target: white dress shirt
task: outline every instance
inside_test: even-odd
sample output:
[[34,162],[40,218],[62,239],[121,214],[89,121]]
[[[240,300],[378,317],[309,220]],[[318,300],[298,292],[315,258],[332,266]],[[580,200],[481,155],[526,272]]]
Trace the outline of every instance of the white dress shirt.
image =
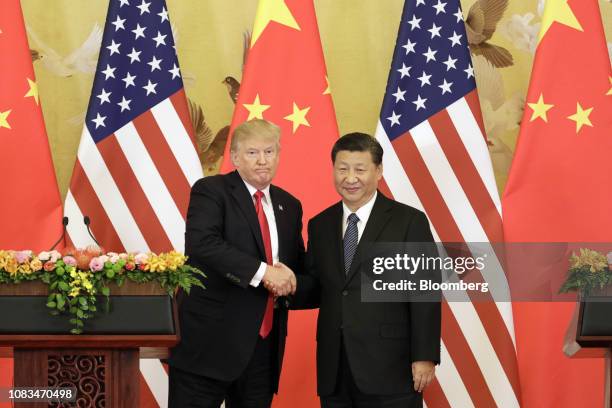
[[[265,196],[262,199],[262,205],[269,227],[273,264],[279,262],[278,251],[279,246],[278,243],[278,235],[273,207],[273,205],[270,194],[270,186],[268,185],[265,189],[261,190]],[[263,261],[249,284],[255,287],[258,287],[265,274],[267,264]],[[254,195],[258,190],[243,179],[244,184],[247,188],[252,199],[253,204],[255,207],[255,200]]]
[[[358,242],[360,240],[374,205],[377,195],[377,191],[375,191],[371,199],[358,209],[355,213],[359,219],[357,223],[358,233]],[[343,208],[342,231],[343,238],[348,225],[348,217],[352,212],[343,201]]]

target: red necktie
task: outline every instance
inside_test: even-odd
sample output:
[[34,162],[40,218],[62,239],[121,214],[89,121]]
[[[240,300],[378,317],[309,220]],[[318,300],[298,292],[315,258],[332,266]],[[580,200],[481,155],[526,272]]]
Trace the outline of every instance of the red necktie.
[[[255,199],[255,206],[257,215],[261,230],[266,258],[266,262],[271,266],[273,262],[270,233],[268,222],[262,205],[262,197],[264,196],[263,192],[258,190],[254,195]],[[273,297],[271,292],[268,297],[264,316],[259,333],[262,338],[266,338],[272,329],[273,323]]]

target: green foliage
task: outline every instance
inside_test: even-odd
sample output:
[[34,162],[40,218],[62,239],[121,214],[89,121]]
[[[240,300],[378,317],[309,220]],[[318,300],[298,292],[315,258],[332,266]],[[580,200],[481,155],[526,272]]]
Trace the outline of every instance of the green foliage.
[[592,272],[589,266],[573,267],[569,269],[567,279],[561,287],[559,293],[580,292],[585,296],[590,294],[594,291],[603,289],[611,283],[612,283],[612,273],[608,267],[604,268],[603,270]]

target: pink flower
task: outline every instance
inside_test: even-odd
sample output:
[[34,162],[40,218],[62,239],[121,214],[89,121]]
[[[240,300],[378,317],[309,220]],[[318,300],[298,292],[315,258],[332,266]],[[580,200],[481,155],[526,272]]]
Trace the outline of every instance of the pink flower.
[[96,257],[92,258],[89,264],[89,266],[90,270],[95,271],[100,271],[102,270],[104,266],[104,262],[100,259],[102,257]]
[[149,258],[148,254],[142,253],[138,253],[134,258],[136,265],[146,264],[147,263]]
[[45,271],[49,272],[54,270],[55,268],[55,263],[50,261],[48,261],[44,263],[43,268]]
[[114,253],[109,253],[109,261],[114,264],[115,262],[116,264],[119,260],[120,259],[118,254]]
[[135,263],[133,262],[127,262],[125,265],[125,269],[129,271],[133,271],[136,267]]
[[63,257],[63,260],[66,265],[73,266],[77,267],[77,260],[73,257],[68,255]]
[[109,261],[110,258],[106,255],[102,255],[98,257],[99,259],[102,263],[103,264],[108,261]]
[[50,252],[50,260],[51,262],[55,262],[62,257],[61,253],[58,251],[54,250]]
[[32,254],[32,252],[28,250],[25,250],[21,251],[16,251],[14,255],[14,256],[18,263],[23,263],[27,261],[29,261],[29,259]]

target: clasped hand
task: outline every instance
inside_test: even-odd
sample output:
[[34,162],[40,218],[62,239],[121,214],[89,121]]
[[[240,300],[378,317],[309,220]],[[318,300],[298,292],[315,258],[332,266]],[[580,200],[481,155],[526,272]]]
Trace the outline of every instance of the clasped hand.
[[263,283],[267,290],[274,294],[276,296],[286,296],[290,294],[294,294],[297,286],[295,275],[291,269],[282,263],[279,262],[273,266],[267,266],[263,279]]

